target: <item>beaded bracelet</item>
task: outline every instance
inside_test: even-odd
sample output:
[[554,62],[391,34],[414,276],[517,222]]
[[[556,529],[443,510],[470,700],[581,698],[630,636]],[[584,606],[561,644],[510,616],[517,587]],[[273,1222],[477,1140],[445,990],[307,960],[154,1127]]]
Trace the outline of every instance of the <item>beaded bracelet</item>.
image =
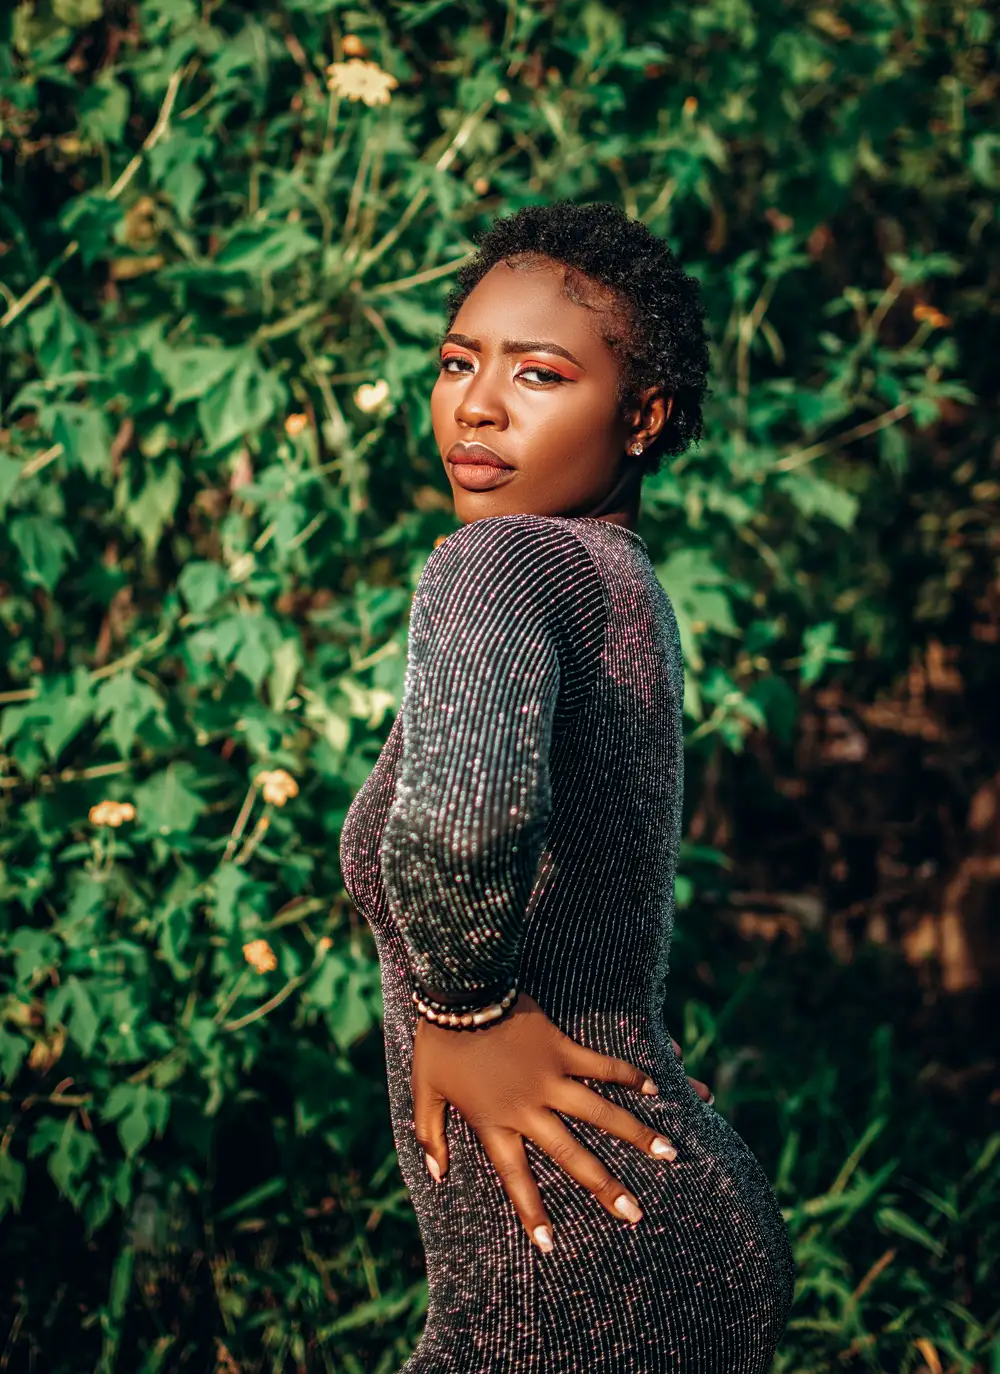
[[415,984],[412,997],[417,1012],[430,1022],[451,1029],[476,1029],[495,1022],[504,1017],[513,1005],[518,995],[516,986],[512,986],[502,999],[483,1007],[461,1011],[457,1011],[429,998]]

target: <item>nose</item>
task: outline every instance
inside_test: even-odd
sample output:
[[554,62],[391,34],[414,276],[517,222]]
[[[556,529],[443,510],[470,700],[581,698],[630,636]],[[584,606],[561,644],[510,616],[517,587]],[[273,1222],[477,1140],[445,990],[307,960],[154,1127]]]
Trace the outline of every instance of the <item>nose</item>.
[[461,388],[455,411],[455,420],[458,425],[474,429],[489,425],[501,430],[506,427],[507,417],[497,383],[489,377],[487,366],[481,364],[478,370]]

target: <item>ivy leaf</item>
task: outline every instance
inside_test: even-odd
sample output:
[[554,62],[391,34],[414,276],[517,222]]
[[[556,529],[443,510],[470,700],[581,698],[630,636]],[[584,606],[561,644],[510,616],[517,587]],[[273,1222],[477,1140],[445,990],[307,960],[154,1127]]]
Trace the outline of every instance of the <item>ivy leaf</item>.
[[284,710],[291,695],[303,663],[301,648],[297,638],[284,638],[271,655],[271,669],[268,679],[268,694],[272,710],[279,713]]
[[206,560],[195,560],[185,565],[177,579],[178,589],[192,612],[199,615],[206,613],[231,590],[233,585],[227,571],[217,563]]
[[199,777],[196,768],[190,763],[171,763],[168,767],[153,775],[135,790],[135,801],[142,834],[189,834],[197,824],[205,809],[205,803],[199,794],[186,785]]
[[84,983],[72,975],[67,981],[66,985],[70,990],[72,1005],[72,1014],[67,1029],[70,1037],[78,1047],[83,1055],[89,1056],[94,1047],[101,1021],[101,1017]]
[[121,143],[130,107],[129,89],[112,74],[106,71],[101,73],[81,95],[78,106],[81,132],[86,139],[93,142],[117,145]]
[[21,477],[22,463],[18,460],[4,453],[0,453],[0,516],[3,515],[6,505],[14,491]]
[[155,689],[148,684],[137,679],[131,671],[124,671],[103,682],[98,689],[95,702],[94,715],[99,718],[111,714],[111,720],[105,729],[123,759],[128,758],[141,724],[152,716],[164,721],[164,705]]
[[[253,223],[245,223],[238,226],[214,259],[213,266],[224,271],[248,273],[255,275],[279,271],[319,248],[319,241],[299,224],[269,225],[263,231]],[[435,317],[438,330],[441,322]]]
[[93,1135],[78,1128],[74,1116],[70,1115],[66,1120],[57,1147],[49,1154],[48,1171],[59,1192],[79,1211],[86,1191],[84,1176],[91,1162],[101,1149]]
[[285,388],[271,373],[263,368],[255,351],[246,349],[235,369],[202,396],[197,409],[198,418],[209,452],[214,453],[246,435],[257,430],[273,417],[284,402]]
[[156,365],[171,391],[174,406],[202,397],[223,378],[235,370],[243,358],[244,350],[199,346],[183,349],[171,349],[163,345],[156,349]]
[[26,1176],[25,1166],[12,1155],[8,1149],[0,1152],[0,1221],[9,1210],[19,1214],[23,1199]]
[[76,543],[65,525],[47,516],[16,516],[10,523],[10,536],[21,557],[25,579],[51,593],[59,582],[68,558],[77,552]]
[[81,257],[85,266],[89,266],[105,255],[113,245],[115,233],[124,216],[120,205],[102,192],[88,192],[68,202],[59,217],[60,227],[79,243]]
[[[183,472],[179,462],[171,456],[159,471],[148,465],[145,469],[145,479],[142,489],[136,498],[122,495],[128,486],[121,486],[119,500],[123,516],[128,525],[140,535],[147,556],[151,557],[156,551],[165,529],[173,523],[182,488]],[[127,484],[127,478],[123,477],[123,484]]]
[[776,484],[778,488],[787,494],[800,513],[808,520],[818,515],[824,517],[842,529],[849,530],[854,525],[859,507],[858,498],[844,488],[816,475],[792,471],[782,475]]
[[53,408],[54,418],[53,439],[63,444],[70,465],[80,466],[89,476],[97,476],[110,467],[110,435],[104,414],[93,405],[88,405],[64,403]]
[[803,634],[803,651],[800,672],[801,682],[804,687],[812,686],[820,677],[829,663],[850,661],[853,656],[851,652],[835,646],[835,640],[837,631],[836,622],[827,621],[807,628]]

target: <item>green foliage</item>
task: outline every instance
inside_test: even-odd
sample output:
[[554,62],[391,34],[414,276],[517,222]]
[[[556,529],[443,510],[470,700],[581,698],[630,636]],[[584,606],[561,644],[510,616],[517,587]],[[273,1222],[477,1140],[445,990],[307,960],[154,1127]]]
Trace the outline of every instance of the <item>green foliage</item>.
[[[943,421],[975,402],[983,362],[974,340],[989,290],[965,257],[994,230],[999,142],[987,123],[993,19],[975,7],[698,4],[629,17],[595,0],[553,6],[292,0],[262,8],[172,0],[24,0],[0,52],[3,409],[0,413],[0,633],[7,678],[0,696],[0,1066],[3,1076],[0,1210],[11,1256],[34,1256],[10,1320],[43,1342],[52,1374],[205,1367],[393,1372],[420,1331],[426,1299],[415,1227],[395,1169],[381,1079],[379,979],[370,941],[343,894],[335,854],[345,808],[369,771],[401,695],[408,603],[428,550],[455,525],[427,414],[445,291],[479,224],[538,199],[615,199],[671,240],[703,284],[715,338],[708,440],[647,483],[642,531],[679,613],[688,668],[689,786],[694,805],[716,759],[764,730],[789,741],[800,695],[850,663],[906,667],[908,626],[888,588],[878,550]],[[752,1104],[754,1148],[774,1163],[801,1264],[800,1295],[779,1369],[900,1368],[983,1368],[997,1324],[982,1304],[998,1234],[984,1225],[998,1183],[996,1140],[931,1181],[901,1183],[904,1137],[885,1059],[870,1114],[839,1101],[835,1066],[773,1068],[764,1110],[735,1078],[724,1107]],[[690,1072],[713,1053],[721,1081],[740,1054],[727,1011],[758,996],[749,981],[715,1012],[688,1001]],[[68,1314],[31,1238],[59,1229],[77,1288]],[[952,530],[984,470],[972,455],[927,517]],[[327,67],[361,53],[378,68],[355,93],[329,88]],[[946,609],[956,576],[946,552],[921,584],[924,604]],[[713,852],[689,846],[678,896],[690,901]],[[887,1245],[897,1258],[871,1278]]]

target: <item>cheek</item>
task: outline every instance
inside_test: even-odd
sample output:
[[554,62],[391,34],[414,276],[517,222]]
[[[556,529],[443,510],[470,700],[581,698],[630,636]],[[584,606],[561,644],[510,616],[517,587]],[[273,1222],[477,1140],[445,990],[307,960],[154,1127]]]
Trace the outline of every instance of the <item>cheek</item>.
[[447,403],[440,373],[438,378],[431,390],[429,402],[432,425],[436,432],[445,417]]

